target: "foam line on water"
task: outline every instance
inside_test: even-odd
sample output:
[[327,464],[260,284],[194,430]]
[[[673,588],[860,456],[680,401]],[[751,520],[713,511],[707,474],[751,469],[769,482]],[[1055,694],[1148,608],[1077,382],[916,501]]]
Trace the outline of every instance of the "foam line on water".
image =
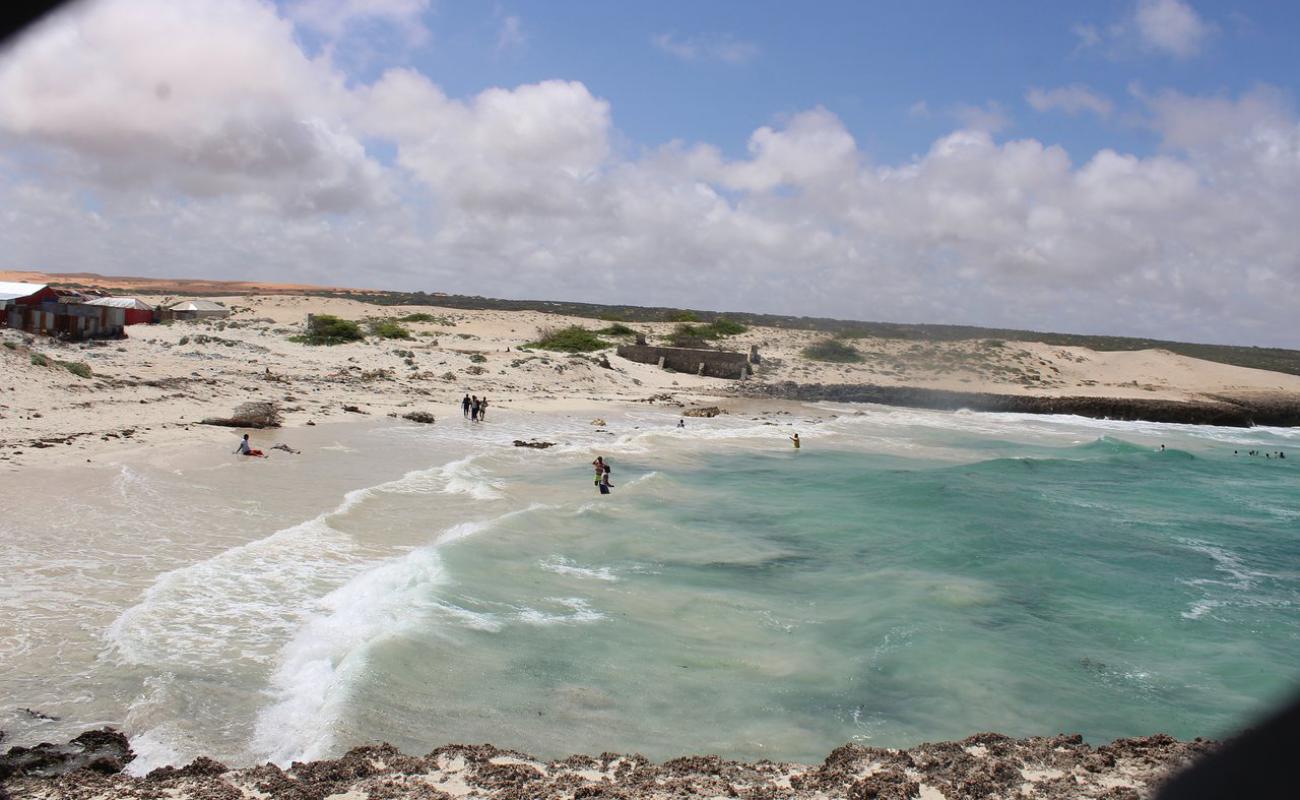
[[433,543],[365,571],[320,600],[315,610],[280,652],[277,666],[271,677],[269,692],[275,700],[258,713],[251,749],[257,756],[280,764],[326,757],[334,746],[331,730],[346,708],[354,687],[363,678],[369,653],[374,646],[417,625],[424,631],[430,618],[480,630],[497,630],[503,625],[495,615],[471,611],[440,600],[434,595],[445,576],[439,549],[515,517],[549,506],[534,504],[488,520],[460,523],[447,529]]
[[572,560],[560,555],[555,555],[538,562],[542,569],[558,574],[610,582],[615,582],[620,579],[607,567],[586,567],[578,565]]
[[[397,479],[347,492],[336,506],[308,520],[229,549],[207,559],[159,575],[136,603],[120,613],[104,632],[108,655],[123,663],[165,670],[219,669],[227,667],[232,657],[269,667],[278,663],[284,643],[300,630],[303,619],[316,610],[317,597],[328,596],[374,564],[373,553],[333,524],[379,494],[435,491],[447,483],[446,465],[409,471]],[[176,749],[165,729],[147,725],[135,735],[158,743],[150,749],[163,759]],[[141,716],[157,702],[144,695],[131,704],[127,717]],[[170,762],[141,757],[132,767],[145,770]]]

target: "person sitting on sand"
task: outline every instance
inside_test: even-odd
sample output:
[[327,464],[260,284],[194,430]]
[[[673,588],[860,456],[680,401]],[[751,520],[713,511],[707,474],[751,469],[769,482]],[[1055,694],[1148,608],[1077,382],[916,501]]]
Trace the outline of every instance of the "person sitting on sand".
[[466,394],[463,399],[461,404],[462,404],[463,415],[468,419],[470,412],[471,402],[470,395]]
[[599,490],[602,495],[610,494],[610,490],[613,486],[610,480],[610,467],[605,464],[598,483]]
[[266,458],[267,456],[260,450],[251,448],[249,438],[249,434],[245,433],[238,448],[235,452],[246,456],[261,457]]
[[792,442],[795,449],[799,449],[801,447],[801,443],[798,432],[789,438]]

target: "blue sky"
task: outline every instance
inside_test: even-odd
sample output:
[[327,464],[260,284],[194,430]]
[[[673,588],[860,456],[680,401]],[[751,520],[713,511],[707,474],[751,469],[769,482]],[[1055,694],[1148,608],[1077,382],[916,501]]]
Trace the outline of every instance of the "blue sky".
[[1300,3],[1114,0],[1082,4],[937,2],[463,2],[419,0],[85,0],[56,13],[0,53],[0,266],[72,272],[264,280],[918,322],[968,324],[1300,347],[1300,227],[1293,222],[1300,189],[1300,123],[1296,109]]
[[[492,86],[511,86],[555,78],[579,80],[615,107],[614,124],[635,144],[654,145],[675,139],[714,142],[731,155],[741,155],[750,132],[774,119],[821,104],[839,116],[872,159],[893,164],[924,152],[934,140],[951,129],[956,108],[996,104],[1008,118],[1003,137],[1030,137],[1061,144],[1079,161],[1104,147],[1145,154],[1159,147],[1159,135],[1142,125],[1142,110],[1132,90],[1238,94],[1263,81],[1296,92],[1300,71],[1294,43],[1300,32],[1300,3],[1285,2],[1202,3],[1201,15],[1214,29],[1195,57],[1173,57],[1122,39],[1085,47],[1077,28],[1090,25],[1102,35],[1131,15],[1134,3],[1121,0],[1088,3],[852,2],[791,3],[767,2],[714,2],[598,3],[594,2],[438,3],[421,16],[431,33],[423,44],[385,61],[357,57],[359,80],[371,79],[390,63],[407,63],[432,77],[452,96],[468,97]],[[1024,101],[1028,89],[1083,83],[1117,105],[1112,119],[1037,113]],[[700,55],[688,61],[654,45],[660,36],[752,45],[753,54],[736,62]],[[518,17],[524,41],[512,46],[497,47],[503,18]],[[928,114],[912,110],[923,102]]]

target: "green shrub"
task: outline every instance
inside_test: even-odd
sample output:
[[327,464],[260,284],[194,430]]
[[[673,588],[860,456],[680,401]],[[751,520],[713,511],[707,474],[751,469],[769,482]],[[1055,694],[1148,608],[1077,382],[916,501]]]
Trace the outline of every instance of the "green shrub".
[[620,322],[617,322],[595,332],[598,334],[612,336],[634,336],[637,332],[630,327]]
[[68,362],[60,361],[60,365],[67,369],[68,371],[81,378],[88,379],[92,377],[92,371],[89,365],[83,362]]
[[313,317],[306,333],[302,335],[290,337],[290,341],[311,345],[333,345],[362,340],[364,336],[359,325],[355,321],[347,320],[331,315],[318,315]]
[[49,366],[49,361],[47,357],[39,353],[32,353],[30,357],[30,364],[37,366]]
[[687,348],[698,348],[707,346],[707,337],[703,327],[683,323],[677,325],[674,330],[668,337],[668,341],[671,346]]
[[699,317],[694,312],[687,310],[681,310],[668,315],[668,321],[677,322],[695,322],[699,321]]
[[611,345],[600,339],[595,332],[576,325],[561,329],[547,329],[542,331],[538,340],[528,346],[548,350],[570,352],[588,352],[603,349]]
[[720,317],[705,327],[711,330],[718,337],[736,335],[744,333],[749,329],[746,326],[728,319]]
[[614,312],[606,312],[599,315],[598,320],[610,322],[620,322],[625,321],[624,315]]
[[2,344],[7,348],[11,350],[16,350],[17,346],[14,342],[10,341],[6,341]]
[[369,328],[371,335],[385,339],[408,339],[412,338],[410,332],[395,320],[384,319],[382,320],[371,320],[369,323]]
[[398,318],[397,322],[414,323],[430,323],[449,326],[455,326],[455,321],[448,317],[424,312],[414,312]]
[[178,341],[178,345],[184,346],[190,342],[190,337],[187,335],[183,335]]
[[808,359],[827,362],[844,363],[854,363],[863,361],[861,354],[853,347],[837,339],[827,339],[809,346],[803,350],[803,355]]
[[470,361],[475,364],[484,363],[488,360],[483,354],[475,353],[470,356]]

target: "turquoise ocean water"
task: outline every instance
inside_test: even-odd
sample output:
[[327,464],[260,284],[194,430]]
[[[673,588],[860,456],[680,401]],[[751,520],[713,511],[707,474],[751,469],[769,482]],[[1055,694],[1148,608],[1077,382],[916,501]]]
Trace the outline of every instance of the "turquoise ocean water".
[[[1223,735],[1300,684],[1300,448],[1286,461],[1246,456],[1246,450],[1289,451],[1300,435],[1280,429],[1231,430],[1040,417],[821,407],[806,415],[693,421],[681,432],[669,414],[630,413],[599,433],[583,420],[540,416],[474,427],[456,418],[427,429],[383,426],[322,434],[312,461],[104,473],[98,513],[126,521],[135,491],[225,510],[200,543],[178,538],[105,586],[85,589],[103,610],[79,618],[57,679],[45,676],[39,619],[60,619],[45,603],[5,595],[20,619],[5,636],[25,646],[5,690],[24,706],[41,703],[80,723],[116,721],[135,735],[144,768],[206,752],[236,762],[322,757],[378,740],[418,753],[449,741],[487,741],[544,756],[635,750],[657,758],[704,751],[745,758],[816,760],[844,741],[899,747],[993,730],[1016,736],[1079,732],[1094,741],[1163,731],[1182,737]],[[614,494],[596,495],[587,463],[599,452],[613,463]],[[523,432],[561,443],[543,452],[502,446]],[[297,492],[294,504],[272,506],[271,491]],[[123,545],[105,541],[103,558],[127,559]],[[797,428],[806,442],[797,452],[784,437]]]

